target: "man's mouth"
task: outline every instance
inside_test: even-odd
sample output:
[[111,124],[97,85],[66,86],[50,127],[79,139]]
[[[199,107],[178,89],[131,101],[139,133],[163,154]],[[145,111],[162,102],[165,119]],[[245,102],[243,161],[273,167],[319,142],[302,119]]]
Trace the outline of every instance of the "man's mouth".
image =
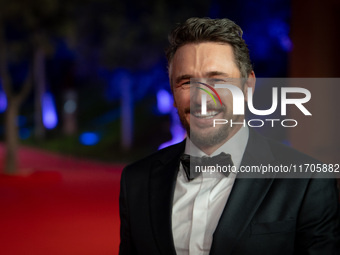
[[191,113],[194,117],[202,119],[208,119],[213,118],[218,115],[221,111],[211,110],[209,111],[207,111],[206,114],[202,114],[201,111],[196,111]]

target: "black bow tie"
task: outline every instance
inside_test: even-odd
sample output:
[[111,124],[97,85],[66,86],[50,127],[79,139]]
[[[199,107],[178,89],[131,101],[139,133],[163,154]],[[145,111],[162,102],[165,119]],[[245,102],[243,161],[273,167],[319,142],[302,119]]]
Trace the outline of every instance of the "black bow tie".
[[233,165],[232,159],[230,154],[227,154],[223,152],[218,155],[213,157],[202,156],[204,157],[196,157],[185,154],[183,154],[180,158],[184,170],[189,181],[193,180],[195,178],[200,175],[202,171],[209,172],[209,170],[215,170],[215,172],[222,172],[227,178],[230,172],[226,170],[230,170]]

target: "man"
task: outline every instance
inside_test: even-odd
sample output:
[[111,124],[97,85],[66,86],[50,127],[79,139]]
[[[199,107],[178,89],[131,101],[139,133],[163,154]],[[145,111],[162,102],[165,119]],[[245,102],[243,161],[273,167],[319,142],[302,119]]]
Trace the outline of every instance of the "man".
[[[224,164],[240,169],[241,165],[317,163],[318,162],[294,150],[260,136],[250,128],[239,125],[230,126],[222,125],[213,127],[212,123],[213,119],[228,119],[238,123],[243,121],[243,115],[233,115],[231,95],[222,90],[216,91],[219,96],[220,104],[207,100],[207,107],[202,114],[201,91],[204,87],[211,88],[210,83],[221,83],[230,82],[243,91],[255,87],[255,75],[252,68],[247,47],[242,37],[242,31],[239,26],[227,19],[220,20],[192,18],[176,27],[172,32],[169,39],[170,43],[167,53],[169,68],[169,76],[175,104],[182,123],[186,129],[189,137],[181,143],[161,150],[154,154],[125,168],[122,174],[120,201],[121,235],[120,254],[272,254],[340,254],[340,243],[337,188],[334,179],[304,179],[264,178],[242,178],[242,174],[233,172],[227,174],[203,172],[194,173],[188,163],[188,153],[193,161],[200,157],[217,159],[217,155],[222,154]],[[192,89],[193,84],[199,84],[200,89]]]

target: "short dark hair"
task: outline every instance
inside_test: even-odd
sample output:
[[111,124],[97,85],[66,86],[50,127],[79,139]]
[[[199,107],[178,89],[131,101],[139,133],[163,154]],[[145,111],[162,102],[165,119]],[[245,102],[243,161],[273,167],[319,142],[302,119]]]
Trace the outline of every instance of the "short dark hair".
[[225,18],[223,19],[197,18],[189,18],[183,23],[177,25],[171,32],[169,36],[169,46],[166,50],[166,55],[169,66],[178,48],[184,45],[191,43],[213,42],[222,43],[227,43],[232,46],[234,54],[235,62],[240,71],[243,78],[247,78],[253,69],[250,59],[248,48],[242,36],[243,32],[241,28],[231,20]]

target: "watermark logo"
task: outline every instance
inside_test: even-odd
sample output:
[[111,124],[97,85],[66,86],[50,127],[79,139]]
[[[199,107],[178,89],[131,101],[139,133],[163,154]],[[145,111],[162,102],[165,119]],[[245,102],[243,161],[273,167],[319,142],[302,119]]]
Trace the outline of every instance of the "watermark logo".
[[[311,98],[311,92],[304,88],[292,87],[285,87],[281,89],[281,115],[287,115],[287,105],[291,104],[296,106],[304,115],[312,115],[306,108],[303,104],[308,102]],[[223,84],[214,84],[213,87],[209,85],[199,82],[199,83],[208,87],[217,95],[220,102],[222,106],[222,103],[220,97],[214,88],[222,88],[227,89],[231,92],[233,100],[233,115],[244,115],[245,111],[244,109],[245,97],[241,89],[235,85]],[[272,105],[269,109],[263,110],[256,109],[253,104],[253,91],[252,87],[247,87],[247,104],[249,109],[251,113],[262,116],[269,115],[275,112],[278,106],[278,88],[273,86],[272,91]],[[202,94],[201,106],[202,108],[202,114],[206,114],[207,103],[206,98],[206,94]],[[286,96],[290,93],[298,93],[305,96],[302,98],[297,98],[293,99]],[[196,87],[208,93],[212,98],[216,106],[216,101],[211,93],[205,89],[198,87]]]
[[[253,87],[246,87],[245,92],[241,89],[242,86],[236,84],[244,84],[241,79],[230,79],[230,81],[223,82],[208,78],[209,79],[200,79],[196,78],[191,80],[191,84],[196,86],[194,87],[203,91],[206,93],[201,93],[201,115],[207,115],[207,95],[209,95],[216,107],[217,105],[216,98],[223,107],[221,96],[226,100],[232,100],[232,105],[233,115],[245,115],[245,104],[251,113],[257,116],[267,116],[273,114],[280,107],[280,116],[287,116],[287,106],[291,105],[301,111],[306,116],[312,116],[311,112],[304,105],[309,102],[311,98],[311,94],[309,90],[301,87],[289,86],[285,87],[273,86],[271,88],[271,98],[265,98],[271,100],[271,107],[264,109],[259,109],[254,106],[253,97]],[[280,121],[283,127],[294,127],[297,125],[297,121],[293,119],[282,120],[278,119],[267,119],[264,121],[269,121],[274,128],[274,122]],[[264,125],[263,117],[260,119],[253,119],[249,120],[250,124],[249,126],[260,127]],[[232,120],[214,119],[213,124],[214,127],[221,124],[226,124]],[[294,94],[295,98],[292,98],[292,94]],[[225,97],[228,93],[229,97]],[[253,124],[257,122],[257,125]],[[289,125],[288,123],[294,123]]]
[[[201,96],[202,103],[201,104],[201,111],[202,115],[206,115],[207,113],[207,98],[206,94],[202,93]],[[207,87],[208,88],[212,91],[214,92],[214,93],[217,97],[221,106],[222,106],[222,102],[220,97],[216,90],[211,86],[205,83],[197,81],[196,83]],[[217,103],[214,97],[211,92],[208,91],[208,90],[201,87],[196,87],[196,88],[201,90],[207,93],[212,99],[215,105],[216,107],[217,105]]]

